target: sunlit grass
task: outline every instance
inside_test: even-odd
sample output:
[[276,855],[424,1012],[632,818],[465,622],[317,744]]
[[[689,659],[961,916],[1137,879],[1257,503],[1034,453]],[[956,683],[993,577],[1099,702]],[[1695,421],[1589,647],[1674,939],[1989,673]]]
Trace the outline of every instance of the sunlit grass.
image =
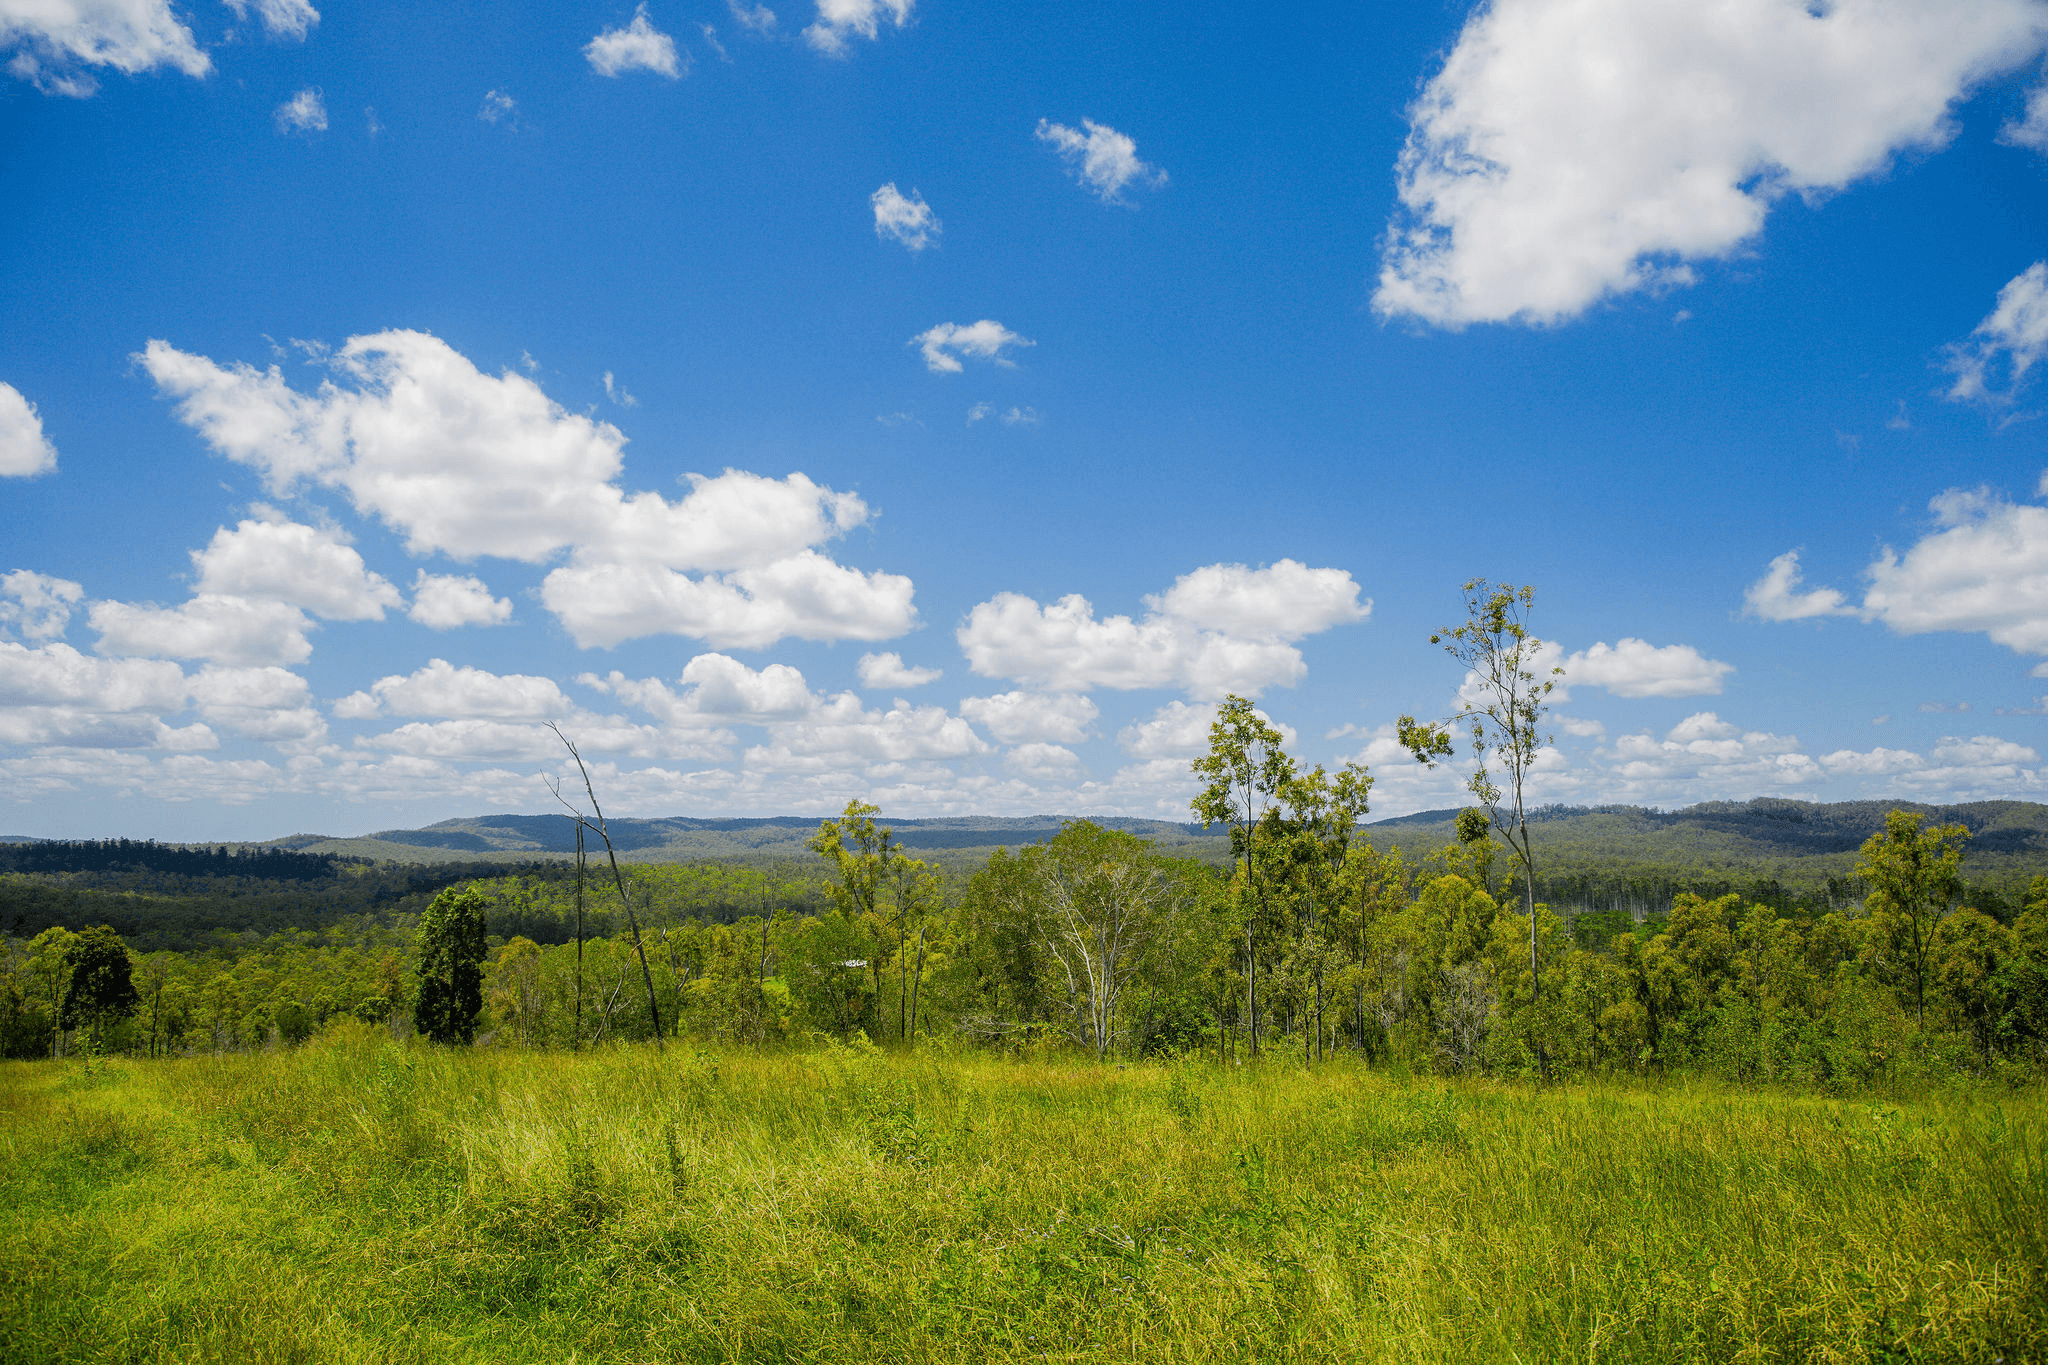
[[1209,1064],[1106,1066],[833,1052],[779,1055],[630,1048],[582,1056],[401,1047],[364,1028],[294,1052],[109,1064],[0,1066],[0,1351],[5,1360],[1524,1360],[2027,1360],[2048,1357],[2048,1107],[2037,1094],[1941,1095],[1906,1104],[1839,1101],[1687,1085],[1532,1088],[1391,1078],[1337,1064],[1305,1077],[1298,1062],[1222,1073]]

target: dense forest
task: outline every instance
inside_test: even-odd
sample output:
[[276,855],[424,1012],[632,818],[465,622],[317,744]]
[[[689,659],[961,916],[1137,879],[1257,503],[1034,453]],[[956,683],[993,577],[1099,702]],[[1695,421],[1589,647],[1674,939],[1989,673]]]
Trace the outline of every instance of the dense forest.
[[[1861,1085],[1909,1070],[2036,1072],[2048,1034],[2048,875],[2010,896],[1960,876],[1970,831],[1903,811],[1850,852],[1851,874],[1816,897],[1772,885],[1677,890],[1599,905],[1599,888],[1564,908],[1537,901],[1533,929],[1506,850],[1483,821],[1457,821],[1434,848],[1375,847],[1316,770],[1231,838],[1231,862],[1175,856],[1137,835],[1077,820],[1041,843],[995,851],[962,877],[912,855],[859,803],[814,831],[809,864],[624,864],[615,883],[603,866],[327,863],[322,877],[298,880],[190,873],[177,859],[121,861],[100,845],[52,846],[41,870],[0,875],[9,928],[0,987],[0,1046],[16,1058],[78,1048],[87,1016],[66,1004],[81,932],[106,923],[129,947],[133,1000],[93,1026],[97,1046],[148,1054],[289,1046],[348,1018],[411,1031],[423,988],[421,915],[460,891],[480,909],[474,1038],[485,1045],[574,1048],[657,1036],[783,1046],[810,1038],[1118,1055],[1356,1055],[1442,1071],[1516,1074],[1701,1069],[1736,1078]],[[1904,856],[1918,871],[1903,885],[1887,868]]]

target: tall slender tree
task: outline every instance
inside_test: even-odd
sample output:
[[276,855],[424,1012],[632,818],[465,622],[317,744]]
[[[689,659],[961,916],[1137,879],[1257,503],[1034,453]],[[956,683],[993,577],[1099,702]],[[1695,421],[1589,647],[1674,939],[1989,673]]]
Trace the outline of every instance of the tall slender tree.
[[594,785],[576,747],[552,721],[549,726],[564,743],[576,765],[585,787],[592,814],[589,818],[562,796],[559,783],[550,779],[550,788],[559,803],[568,809],[580,827],[597,831],[606,849],[616,888],[627,916],[632,939],[640,968],[657,1052],[663,1051],[663,1032],[658,1003],[646,955],[638,917],[623,879],[606,821],[594,791]]
[[1967,828],[1956,823],[1922,830],[1923,815],[1895,808],[1887,814],[1885,829],[1862,844],[1855,871],[1871,888],[1864,905],[1875,929],[1880,966],[1895,980],[1914,1008],[1916,1023],[1924,1026],[1925,1003],[1936,927],[1950,912],[1963,890],[1960,868],[1963,845],[1970,836]]
[[415,943],[415,971],[418,985],[414,1021],[419,1032],[436,1042],[469,1044],[473,1041],[476,1019],[482,1007],[482,969],[487,950],[484,896],[470,887],[442,890],[420,917]]
[[1244,932],[1247,1030],[1250,1054],[1258,1055],[1258,934],[1267,908],[1255,834],[1259,825],[1294,775],[1294,761],[1284,752],[1284,737],[1245,697],[1227,695],[1211,728],[1210,752],[1192,761],[1192,771],[1206,784],[1190,805],[1205,826],[1221,822],[1229,826],[1234,852],[1241,861],[1246,906]]
[[[1455,713],[1444,720],[1425,724],[1406,714],[1398,722],[1398,739],[1419,762],[1430,768],[1454,753],[1453,729],[1463,729],[1476,767],[1465,785],[1484,808],[1491,826],[1509,847],[1521,869],[1526,913],[1529,919],[1532,1004],[1540,995],[1537,922],[1534,903],[1535,861],[1526,815],[1526,782],[1543,748],[1554,740],[1540,732],[1548,698],[1562,669],[1544,666],[1544,643],[1527,628],[1535,590],[1478,578],[1462,585],[1467,617],[1461,625],[1442,628],[1429,638],[1468,668]],[[1495,762],[1505,786],[1495,780]]]

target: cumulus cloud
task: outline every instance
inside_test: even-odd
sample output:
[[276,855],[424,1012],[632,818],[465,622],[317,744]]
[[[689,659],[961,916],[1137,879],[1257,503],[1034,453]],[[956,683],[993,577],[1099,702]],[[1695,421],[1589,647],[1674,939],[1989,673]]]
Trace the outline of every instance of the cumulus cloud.
[[386,609],[404,605],[397,589],[383,577],[367,570],[361,556],[339,532],[287,521],[272,514],[261,520],[242,520],[234,531],[219,527],[206,549],[192,552],[199,594],[267,599],[297,606],[329,620],[381,620]]
[[938,680],[943,675],[941,670],[919,666],[906,666],[897,652],[863,654],[857,664],[857,673],[863,687],[873,689],[910,688],[922,686]]
[[31,641],[49,640],[61,636],[67,628],[72,610],[82,600],[83,590],[79,583],[27,570],[18,570],[0,576],[0,628],[9,628]]
[[1996,404],[2010,403],[2024,383],[2030,370],[2048,350],[2048,261],[2039,261],[2001,287],[1993,311],[1975,328],[1968,339],[1949,348],[1946,367],[1957,377],[1945,396],[1954,401],[1978,401]]
[[321,17],[309,0],[224,0],[239,20],[247,20],[253,12],[265,30],[271,37],[304,40]]
[[919,346],[928,369],[935,373],[957,373],[963,371],[962,356],[990,359],[1001,366],[1013,365],[1000,352],[1009,347],[1028,347],[1036,343],[1009,330],[996,321],[984,319],[971,324],[941,323],[912,338],[909,344]]
[[[817,20],[803,30],[804,39],[816,50],[835,56],[845,56],[850,37],[876,40],[880,23],[887,20],[899,29],[907,25],[915,0],[816,0]],[[772,25],[774,17],[770,15],[767,24]],[[735,14],[742,12],[736,4]]]
[[616,77],[627,71],[645,70],[677,80],[685,70],[672,37],[653,28],[644,2],[637,6],[632,20],[623,27],[603,30],[582,49],[589,64],[600,76]]
[[101,654],[208,660],[235,668],[304,663],[313,650],[306,634],[312,624],[302,610],[286,602],[201,593],[175,608],[107,601],[93,602],[87,619],[99,636],[97,647]]
[[495,89],[487,90],[479,107],[478,120],[494,124],[505,123],[509,125],[514,124],[517,106],[514,97]]
[[274,111],[274,122],[279,133],[326,131],[329,125],[323,93],[318,87],[307,87],[300,91]]
[[825,488],[798,472],[778,480],[731,469],[718,477],[691,476],[689,493],[678,500],[619,487],[625,436],[614,425],[561,409],[525,374],[486,375],[440,340],[415,331],[353,338],[325,360],[334,378],[309,395],[290,388],[277,367],[223,366],[153,340],[140,358],[162,392],[178,400],[177,414],[221,455],[257,469],[279,494],[306,484],[342,489],[358,509],[402,533],[412,554],[490,555],[535,563],[568,555],[542,582],[542,599],[582,647],[665,633],[696,636],[716,645],[759,649],[781,638],[881,640],[902,634],[916,623],[909,578],[839,566],[814,548],[867,522],[869,509],[858,496]]
[[1042,118],[1035,129],[1036,138],[1051,145],[1068,164],[1077,179],[1106,203],[1123,202],[1122,191],[1129,185],[1159,187],[1167,184],[1166,172],[1137,158],[1135,140],[1109,127],[1084,118],[1080,131]]
[[1689,262],[1724,257],[1758,235],[1772,202],[1790,193],[1817,196],[1879,172],[1901,148],[1939,148],[1954,134],[1948,111],[1980,80],[2025,61],[2041,47],[2045,14],[2036,0],[1987,0],[1962,7],[1936,0],[1817,4],[1794,0],[1498,0],[1478,8],[1411,110],[1411,131],[1396,168],[1400,208],[1386,235],[1375,305],[1379,312],[1451,327],[1482,321],[1558,322],[1610,295],[1692,282]]
[[410,717],[511,719],[545,721],[562,719],[576,709],[554,681],[540,676],[496,673],[466,665],[457,666],[437,657],[410,675],[389,675],[335,704],[336,715],[355,720],[381,714]]
[[1069,749],[1056,744],[1035,742],[1020,745],[1003,754],[1003,762],[1006,767],[1029,780],[1040,782],[1072,781],[1082,776],[1084,769],[1079,757]]
[[967,697],[959,703],[960,714],[1007,744],[1046,742],[1079,743],[1087,738],[1100,710],[1090,698],[1076,693],[1034,693],[1019,690],[985,697]]
[[27,477],[52,472],[57,468],[57,450],[44,433],[37,407],[10,385],[0,381],[0,477]]
[[893,181],[877,189],[870,197],[877,237],[898,241],[914,254],[931,244],[941,233],[942,225],[920,193],[914,189],[910,198],[901,194]]
[[1802,575],[1799,565],[1799,551],[1792,549],[1770,561],[1766,574],[1748,587],[1744,594],[1744,614],[1769,621],[1786,621],[1838,615],[1855,615],[1855,610],[1838,590],[1825,587],[1802,591]]
[[[1565,658],[1560,665],[1565,671],[1561,684],[1598,686],[1618,696],[1629,698],[1660,697],[1670,698],[1720,694],[1725,677],[1734,671],[1734,665],[1705,658],[1692,645],[1653,646],[1640,639],[1624,638],[1612,646],[1600,642]],[[1561,689],[1553,695],[1561,702],[1568,694]]]
[[1888,547],[1869,568],[1863,613],[1906,635],[1937,631],[1982,632],[1994,641],[2024,655],[2048,655],[2048,508],[2009,503],[1985,491],[1950,490],[1930,502],[1937,528],[1900,555]]
[[742,759],[749,768],[783,772],[831,772],[853,766],[966,758],[990,753],[990,746],[974,733],[968,722],[937,706],[914,706],[899,700],[886,712],[868,710],[853,693],[842,693],[822,703],[802,719],[774,725],[768,743],[748,748]]
[[1090,602],[1076,593],[1045,606],[1019,594],[1005,592],[976,606],[956,635],[974,673],[1007,678],[1050,691],[1177,687],[1205,700],[1233,692],[1252,696],[1272,684],[1294,684],[1307,668],[1293,641],[1338,624],[1365,619],[1371,604],[1358,602],[1358,586],[1343,570],[1313,569],[1288,559],[1265,568],[1253,571],[1242,565],[1211,565],[1183,576],[1167,592],[1144,599],[1151,611],[1140,621],[1123,615],[1098,619]]
[[211,60],[197,46],[190,30],[175,17],[167,0],[0,0],[0,51],[14,50],[6,68],[13,76],[28,81],[47,94],[86,97],[97,91],[97,81],[87,67],[108,67],[132,76],[165,66],[199,78],[211,71]]
[[231,668],[208,666],[189,679],[190,694],[206,724],[232,736],[300,747],[324,739],[327,725],[313,706],[310,689],[305,678],[279,667]]
[[513,605],[509,599],[494,597],[486,584],[475,575],[434,575],[422,570],[417,573],[412,589],[414,602],[407,614],[409,619],[434,629],[443,631],[470,625],[487,626],[504,624],[511,619]]
[[152,660],[91,658],[60,642],[34,648],[0,640],[0,744],[21,746],[144,747],[208,747],[217,742],[203,726],[174,729],[159,718],[185,709],[188,688],[178,664]]

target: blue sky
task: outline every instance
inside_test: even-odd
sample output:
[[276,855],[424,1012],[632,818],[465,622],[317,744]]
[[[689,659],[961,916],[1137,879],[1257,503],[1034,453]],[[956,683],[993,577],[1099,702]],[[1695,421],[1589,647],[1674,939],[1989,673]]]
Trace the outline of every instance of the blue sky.
[[1309,762],[1366,761],[1379,815],[1459,802],[1457,773],[1420,771],[1390,740],[1394,718],[1451,709],[1462,675],[1428,640],[1474,575],[1536,585],[1535,627],[1566,671],[1536,798],[1667,806],[1756,796],[2040,799],[2048,781],[2048,505],[2043,505],[2048,3],[1508,0],[1484,7],[991,6],[932,0],[360,7],[309,0],[0,2],[0,831],[249,839],[551,807],[543,779],[563,769],[548,720],[578,738],[617,814],[817,814],[864,795],[893,815],[1111,813],[1183,818],[1210,705],[1228,690],[1256,696]]

